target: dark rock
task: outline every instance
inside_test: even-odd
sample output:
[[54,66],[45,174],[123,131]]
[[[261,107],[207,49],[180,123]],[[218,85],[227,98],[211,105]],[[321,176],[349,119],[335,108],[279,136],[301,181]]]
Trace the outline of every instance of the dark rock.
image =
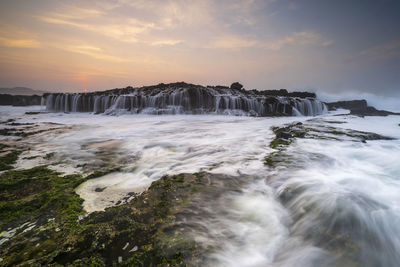
[[41,96],[35,95],[30,96],[24,95],[16,95],[4,94],[0,94],[0,105],[5,105],[20,106],[39,105],[41,104]]
[[231,84],[230,88],[236,90],[241,90],[243,87],[243,85],[238,82],[235,82]]
[[105,187],[101,188],[97,188],[96,187],[95,192],[102,192],[108,187]]
[[351,110],[350,114],[354,115],[363,116],[381,116],[396,115],[400,115],[400,113],[396,113],[384,110],[378,110],[373,107],[369,106],[367,108],[363,110],[359,110],[355,109]]
[[287,89],[280,89],[279,92],[280,95],[288,95],[288,93]]
[[336,102],[326,103],[328,107],[329,110],[335,110],[339,108],[341,108],[351,110],[365,110],[367,107],[367,101],[365,100],[354,100],[350,101],[340,101]]
[[288,132],[278,132],[276,135],[277,139],[278,138],[288,139],[294,137]]
[[342,101],[327,103],[325,104],[327,105],[329,110],[335,110],[339,108],[347,109],[350,110],[350,114],[360,116],[381,116],[396,115],[400,115],[400,113],[396,113],[384,110],[378,110],[373,107],[368,105],[366,100],[354,100],[350,101]]
[[316,98],[316,94],[315,93],[307,92],[289,92],[285,89],[275,90],[262,90],[260,91],[256,89],[254,89],[250,91],[256,94],[268,96],[283,96],[290,97],[309,98]]

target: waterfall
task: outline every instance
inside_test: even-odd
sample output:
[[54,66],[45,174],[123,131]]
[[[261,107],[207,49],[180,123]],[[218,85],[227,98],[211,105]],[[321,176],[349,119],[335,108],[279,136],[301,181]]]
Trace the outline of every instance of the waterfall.
[[321,114],[327,111],[325,104],[314,98],[307,98],[276,96],[268,96],[242,90],[235,90],[228,88],[194,86],[182,87],[162,87],[152,86],[154,87],[132,88],[124,93],[105,91],[106,92],[88,93],[67,94],[57,93],[44,95],[47,110],[55,112],[91,112],[95,114],[141,113],[148,114],[222,114],[234,115],[265,116],[283,115],[290,116],[313,116]]

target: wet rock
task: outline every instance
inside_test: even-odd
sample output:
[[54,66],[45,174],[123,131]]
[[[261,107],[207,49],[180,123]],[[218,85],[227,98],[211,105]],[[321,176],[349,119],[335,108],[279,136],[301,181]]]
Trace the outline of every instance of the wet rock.
[[43,158],[47,160],[48,160],[54,157],[55,155],[55,153],[53,152],[49,152],[51,153],[47,153]]
[[280,148],[286,146],[290,145],[292,142],[291,140],[287,140],[280,138],[275,138],[274,140],[270,142],[270,147],[274,149]]
[[283,131],[276,134],[277,139],[278,138],[289,139],[293,137],[289,132],[285,132]]
[[[109,208],[102,212],[95,212],[83,217],[82,200],[74,192],[73,188],[89,177],[72,176],[62,177],[55,172],[43,167],[25,171],[16,171],[0,177],[0,188],[8,185],[10,179],[20,183],[20,185],[12,187],[19,192],[4,190],[0,191],[0,199],[14,200],[23,206],[17,206],[12,210],[0,210],[10,215],[3,229],[12,229],[26,220],[30,223],[35,218],[35,225],[27,224],[3,245],[0,245],[1,256],[6,265],[49,265],[92,266],[112,266],[118,264],[129,266],[186,265],[196,261],[201,263],[203,249],[183,233],[183,224],[176,224],[177,219],[185,221],[190,216],[199,216],[198,201],[206,204],[209,198],[214,199],[227,190],[237,190],[238,184],[237,178],[204,173],[165,176],[152,184],[148,190],[139,195],[132,194],[133,199],[128,203]],[[32,198],[36,204],[33,211],[32,203],[24,203]],[[249,181],[248,176],[242,181]],[[131,247],[133,240],[136,244]],[[188,214],[194,211],[194,215]]]
[[95,192],[102,192],[108,187],[105,187],[101,188],[97,188],[96,187]]
[[322,122],[332,124],[344,124],[348,122],[343,121],[337,121],[325,120]]
[[272,128],[272,129],[276,135],[276,138],[279,138],[288,139],[296,137],[300,138],[304,138],[306,134],[306,132],[302,126],[303,124],[300,122],[296,122],[298,123],[294,123],[287,125],[289,126],[281,127],[276,127]]
[[373,107],[368,105],[366,100],[353,100],[349,101],[342,101],[327,103],[325,104],[327,105],[329,110],[335,110],[339,108],[341,108],[350,110],[350,114],[360,116],[381,116],[396,115],[400,115],[400,113],[396,113],[384,110],[378,110]]
[[331,110],[335,110],[339,108],[347,109],[352,110],[365,110],[367,107],[367,101],[365,100],[352,100],[350,101],[341,101],[326,103],[330,111]]
[[30,96],[24,95],[16,95],[4,94],[0,94],[0,105],[5,105],[20,106],[39,105],[41,104],[41,96],[35,95]]
[[322,113],[324,109],[323,103],[315,99],[315,94],[306,92],[288,93],[286,89],[263,91],[254,90],[248,91],[243,89],[241,84],[233,83],[231,87],[221,86],[203,86],[180,82],[135,88],[130,87],[99,92],[72,94],[53,93],[43,95],[47,110],[61,112],[87,112],[113,114],[117,112],[128,112],[132,114],[144,113],[157,115],[162,114],[203,114],[212,113],[240,115],[246,114],[253,116],[290,116],[300,113],[309,116]]
[[9,170],[14,168],[13,165],[17,160],[19,156],[22,152],[18,150],[9,150],[5,151],[2,149],[0,149],[0,171]]
[[309,98],[316,98],[316,94],[315,93],[307,92],[289,92],[285,89],[273,90],[261,90],[253,89],[251,91],[257,94],[268,96],[281,96],[290,97]]
[[[393,140],[394,138],[387,136],[383,136],[375,133],[359,131],[348,129],[337,128],[329,126],[323,124],[319,124],[319,120],[312,119],[310,124],[304,124],[300,122],[289,124],[283,127],[271,127],[276,136],[276,138],[270,142],[270,147],[277,150],[276,152],[272,152],[264,158],[264,165],[274,168],[282,164],[290,162],[290,156],[285,153],[284,152],[288,146],[292,144],[293,140],[296,138],[321,139],[326,140],[338,140],[358,142],[362,142],[364,143],[370,140]],[[294,169],[293,163],[292,166]]]

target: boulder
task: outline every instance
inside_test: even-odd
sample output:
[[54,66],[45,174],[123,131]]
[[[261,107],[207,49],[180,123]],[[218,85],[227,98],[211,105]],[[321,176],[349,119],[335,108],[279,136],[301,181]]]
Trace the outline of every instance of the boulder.
[[236,90],[241,90],[243,87],[243,85],[238,82],[235,82],[231,84],[230,88]]

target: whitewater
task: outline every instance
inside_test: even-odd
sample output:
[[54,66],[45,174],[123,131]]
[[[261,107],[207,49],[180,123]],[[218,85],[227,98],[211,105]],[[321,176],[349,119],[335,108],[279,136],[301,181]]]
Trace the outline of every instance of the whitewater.
[[[12,118],[17,123],[35,123],[44,128],[59,127],[58,130],[36,134],[22,141],[15,137],[0,137],[1,142],[20,142],[31,149],[22,153],[15,166],[18,170],[42,164],[52,164],[51,168],[68,173],[80,173],[91,170],[91,166],[123,167],[109,174],[86,182],[75,190],[85,200],[83,205],[87,212],[100,211],[108,207],[128,201],[126,197],[129,192],[141,193],[155,181],[167,174],[206,172],[225,175],[227,179],[238,179],[240,186],[237,190],[227,191],[215,198],[199,203],[199,207],[207,216],[193,218],[186,223],[205,227],[194,227],[189,236],[199,243],[211,248],[205,264],[212,266],[398,266],[400,262],[400,193],[400,163],[400,118],[396,116],[362,118],[348,115],[343,111],[311,117],[259,117],[208,115],[130,115],[110,116],[87,113],[42,113],[27,115],[26,111],[41,111],[41,107],[0,107],[1,122]],[[369,140],[365,142],[356,142],[350,138],[337,140],[320,138],[314,139],[295,139],[285,152],[291,160],[274,168],[264,165],[264,158],[277,151],[268,145],[276,137],[270,127],[285,125],[299,122],[317,127],[324,126],[370,132],[393,138],[393,140]],[[48,159],[34,156],[52,154]]]

